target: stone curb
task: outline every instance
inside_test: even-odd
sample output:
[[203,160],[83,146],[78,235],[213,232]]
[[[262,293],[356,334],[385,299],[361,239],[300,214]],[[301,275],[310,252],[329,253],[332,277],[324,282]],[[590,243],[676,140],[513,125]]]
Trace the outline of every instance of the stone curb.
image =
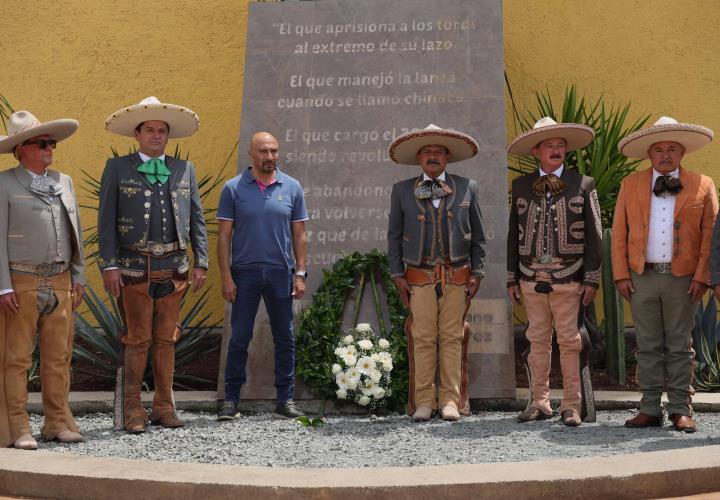
[[[71,392],[70,397],[71,411],[76,414],[83,414],[99,412],[111,412],[113,408],[113,392]],[[640,393],[636,392],[606,391],[595,391],[596,408],[601,411],[639,409]],[[177,408],[182,410],[215,412],[217,403],[215,391],[175,391],[174,395]],[[471,406],[473,411],[519,411],[525,408],[529,390],[521,388],[516,390],[516,399],[472,399]],[[693,398],[693,406],[696,411],[716,413],[720,412],[720,393],[697,393]],[[264,400],[242,400],[243,410],[254,412],[272,412],[274,408],[274,401]],[[28,412],[42,414],[41,393],[29,393]],[[326,414],[362,414],[363,412],[346,407],[339,408],[331,401],[327,401]],[[317,413],[321,400],[298,400],[298,405],[306,412]],[[562,394],[562,390],[551,390],[551,399],[557,407]],[[142,399],[148,406],[152,402],[153,392],[144,392]],[[667,396],[663,393],[663,402],[667,403]]]
[[654,498],[705,493],[720,490],[720,445],[697,448],[606,457],[527,462],[437,466],[335,469],[271,468],[104,459],[38,451],[32,452],[9,449],[0,450],[0,494],[61,499],[102,499],[151,498],[158,500],[182,498],[209,500],[230,498],[257,499],[315,499],[340,498],[351,500],[368,498],[402,500],[445,499],[541,499],[570,498],[597,499]]

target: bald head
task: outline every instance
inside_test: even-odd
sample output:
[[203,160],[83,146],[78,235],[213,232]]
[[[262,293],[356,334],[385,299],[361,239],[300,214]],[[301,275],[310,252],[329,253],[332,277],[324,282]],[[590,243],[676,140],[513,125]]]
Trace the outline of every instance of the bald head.
[[278,143],[274,136],[267,132],[257,132],[252,137],[249,150],[249,155],[252,161],[252,166],[256,173],[265,175],[272,174],[275,170],[278,157]]

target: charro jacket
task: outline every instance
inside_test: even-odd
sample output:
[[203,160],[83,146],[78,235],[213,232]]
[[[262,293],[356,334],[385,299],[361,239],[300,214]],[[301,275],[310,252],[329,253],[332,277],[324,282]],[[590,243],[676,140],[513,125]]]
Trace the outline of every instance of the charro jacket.
[[[12,289],[9,266],[10,262],[30,264],[41,264],[45,260],[47,247],[38,244],[38,235],[45,237],[55,231],[49,203],[39,195],[30,190],[32,176],[22,165],[0,172],[0,289]],[[79,213],[72,179],[68,175],[52,170],[47,170],[47,175],[61,186],[60,200],[66,211],[70,222],[72,235],[72,258],[69,264],[73,283],[85,284],[85,270]]]
[[563,192],[549,197],[536,195],[533,191],[533,184],[539,177],[539,172],[523,175],[512,181],[512,189],[507,247],[507,287],[517,285],[519,280],[558,283],[578,281],[595,287],[599,287],[602,259],[602,229],[600,207],[593,179],[564,168],[560,178],[566,186]]
[[[129,155],[108,160],[101,179],[98,221],[99,254],[98,261],[101,271],[109,267],[118,267],[122,273],[136,278],[138,273],[147,269],[147,257],[132,251],[133,248],[147,247],[150,230],[150,201],[153,194],[151,184],[137,169],[143,162],[137,152]],[[186,251],[189,245],[193,249],[195,267],[208,268],[208,247],[206,227],[193,163],[165,155],[165,163],[171,174],[166,185],[170,192],[172,209],[180,252],[172,261],[172,267],[181,274],[188,270]]]
[[[485,241],[479,199],[478,187],[476,181],[452,174],[446,174],[446,181],[453,193],[445,197],[445,213],[448,223],[449,260],[453,264],[470,263],[472,274],[483,277],[485,266]],[[406,265],[418,266],[422,263],[425,238],[425,229],[426,209],[421,201],[416,198],[415,193],[416,182],[423,180],[421,176],[395,183],[392,188],[388,230],[388,255],[391,277],[403,276]]]
[[[713,228],[718,210],[717,192],[711,178],[680,167],[679,178],[683,188],[676,196],[674,212],[674,231],[671,273],[677,277],[691,275],[692,279],[710,285],[710,257]],[[644,272],[649,229],[653,168],[631,174],[623,180],[618,196],[614,216],[612,232],[612,263],[614,280],[631,279],[630,270],[640,274]]]

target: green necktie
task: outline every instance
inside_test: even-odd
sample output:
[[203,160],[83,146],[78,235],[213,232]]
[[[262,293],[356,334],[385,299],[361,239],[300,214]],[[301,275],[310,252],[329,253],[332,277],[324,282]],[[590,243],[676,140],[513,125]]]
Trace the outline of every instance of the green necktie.
[[171,172],[166,166],[164,160],[157,158],[151,158],[151,159],[142,164],[137,168],[138,172],[143,173],[151,184],[158,182],[164,185],[167,181]]

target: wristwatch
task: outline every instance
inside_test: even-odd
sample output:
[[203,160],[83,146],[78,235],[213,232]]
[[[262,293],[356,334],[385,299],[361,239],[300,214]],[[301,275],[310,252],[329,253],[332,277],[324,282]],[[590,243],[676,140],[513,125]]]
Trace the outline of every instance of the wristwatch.
[[296,277],[300,277],[304,279],[306,279],[308,275],[307,271],[296,271],[295,274]]

